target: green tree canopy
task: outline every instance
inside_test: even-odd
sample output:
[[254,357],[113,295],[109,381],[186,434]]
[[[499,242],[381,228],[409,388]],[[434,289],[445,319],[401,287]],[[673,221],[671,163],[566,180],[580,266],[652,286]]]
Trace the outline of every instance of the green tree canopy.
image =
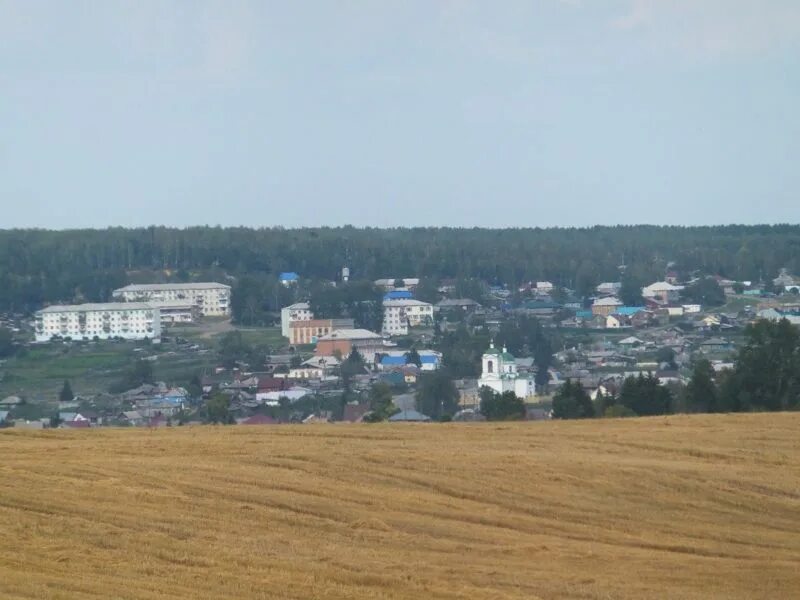
[[672,405],[672,395],[669,389],[659,383],[659,380],[650,373],[646,376],[640,373],[636,378],[632,376],[625,379],[618,397],[618,404],[625,406],[640,416],[661,415],[670,413]]
[[452,379],[442,370],[422,373],[419,377],[416,395],[416,402],[417,410],[436,420],[451,416],[455,413],[458,407],[459,393]]
[[619,291],[619,299],[627,306],[640,306],[644,303],[642,295],[642,290],[643,284],[642,280],[637,278],[629,273],[621,278],[621,287]]
[[209,423],[220,424],[230,424],[233,420],[230,411],[230,398],[224,394],[218,393],[210,398],[206,404],[207,419]]
[[73,400],[75,396],[73,392],[69,381],[65,380],[59,393],[59,402],[69,402]]
[[496,392],[490,388],[483,386],[480,391],[480,412],[490,421],[524,420],[526,415],[526,408],[523,400],[516,396],[513,391],[506,391],[501,394]]
[[374,422],[383,421],[398,411],[392,401],[392,392],[389,385],[382,382],[377,382],[371,388],[369,394],[369,403],[370,413],[366,415],[364,420],[368,422]]
[[717,387],[714,381],[714,371],[712,365],[707,359],[702,358],[695,361],[690,381],[687,385],[685,396],[687,410],[691,412],[717,412],[721,407],[719,401],[719,395]]
[[253,352],[253,347],[243,339],[242,332],[237,330],[226,333],[221,338],[219,344],[219,355],[222,365],[229,369],[235,367],[238,362],[245,362],[249,361]]
[[130,367],[121,381],[111,386],[111,392],[120,392],[135,388],[145,384],[151,384],[155,383],[155,378],[153,364],[151,360],[138,359]]
[[573,382],[568,379],[559,388],[553,396],[553,418],[560,419],[577,419],[594,417],[594,408],[590,398],[579,382]]
[[685,288],[684,295],[690,301],[706,306],[722,306],[726,301],[724,292],[715,279],[710,277],[706,277]]
[[721,396],[722,404],[721,409],[735,411],[764,410],[785,410],[800,407],[800,330],[785,319],[775,322],[760,320],[746,328],[746,343],[738,351],[733,372],[727,376]]

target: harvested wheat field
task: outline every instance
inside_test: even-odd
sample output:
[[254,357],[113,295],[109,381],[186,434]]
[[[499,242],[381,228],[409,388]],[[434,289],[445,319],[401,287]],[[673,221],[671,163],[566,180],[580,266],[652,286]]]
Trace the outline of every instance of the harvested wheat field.
[[176,428],[159,430],[7,431],[0,433],[0,598],[128,599],[389,598],[407,599],[596,598],[784,598],[800,596],[800,413],[507,424],[269,426]]

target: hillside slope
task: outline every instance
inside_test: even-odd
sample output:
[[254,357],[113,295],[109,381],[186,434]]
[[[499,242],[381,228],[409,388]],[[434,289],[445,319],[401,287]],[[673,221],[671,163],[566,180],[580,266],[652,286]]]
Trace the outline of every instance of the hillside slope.
[[800,413],[511,424],[238,427],[32,432],[0,431],[0,598],[124,599],[383,598],[411,599],[594,598],[788,598],[800,591]]

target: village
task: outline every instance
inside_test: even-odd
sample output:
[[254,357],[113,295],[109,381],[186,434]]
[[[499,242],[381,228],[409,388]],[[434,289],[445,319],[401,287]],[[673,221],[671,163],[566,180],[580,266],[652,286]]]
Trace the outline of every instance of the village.
[[[390,422],[486,420],[482,390],[498,396],[510,392],[525,405],[523,419],[536,420],[552,418],[552,395],[567,381],[579,384],[592,399],[617,393],[627,378],[648,374],[679,397],[698,356],[708,360],[716,373],[730,368],[744,327],[758,319],[800,321],[800,279],[782,270],[771,282],[770,291],[757,284],[701,275],[682,281],[673,272],[635,292],[637,303],[626,304],[622,281],[597,284],[591,297],[577,298],[574,291],[541,280],[514,288],[486,284],[480,298],[458,297],[456,281],[438,281],[435,303],[418,299],[419,278],[383,278],[371,283],[381,295],[380,327],[372,330],[358,325],[352,316],[320,317],[313,310],[314,299],[301,299],[282,308],[268,347],[249,343],[231,322],[231,285],[214,282],[132,285],[114,291],[115,303],[51,306],[38,311],[32,320],[6,318],[3,325],[18,332],[32,331],[31,346],[65,346],[78,349],[105,343],[129,347],[134,358],[127,379],[131,387],[86,394],[66,380],[58,398],[13,393],[0,400],[0,425],[27,428],[86,428],[102,426],[180,426],[213,422],[248,425],[386,420]],[[200,357],[202,367],[189,376],[158,379],[159,366],[168,356]],[[302,297],[302,277],[296,273],[281,273],[281,284]],[[530,347],[540,342],[514,337],[520,327],[534,327],[545,349]],[[347,285],[350,269],[343,269],[341,281],[329,285]],[[4,376],[13,371],[13,359],[2,366]],[[464,359],[459,367],[454,356]]]

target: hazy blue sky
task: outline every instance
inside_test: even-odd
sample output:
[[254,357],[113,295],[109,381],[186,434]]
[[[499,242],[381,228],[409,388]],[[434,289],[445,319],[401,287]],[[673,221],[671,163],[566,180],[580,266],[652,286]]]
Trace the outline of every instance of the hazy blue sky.
[[668,0],[334,1],[0,0],[0,227],[59,227],[166,224],[323,225],[441,225],[534,226],[636,223],[800,222],[800,0]]

